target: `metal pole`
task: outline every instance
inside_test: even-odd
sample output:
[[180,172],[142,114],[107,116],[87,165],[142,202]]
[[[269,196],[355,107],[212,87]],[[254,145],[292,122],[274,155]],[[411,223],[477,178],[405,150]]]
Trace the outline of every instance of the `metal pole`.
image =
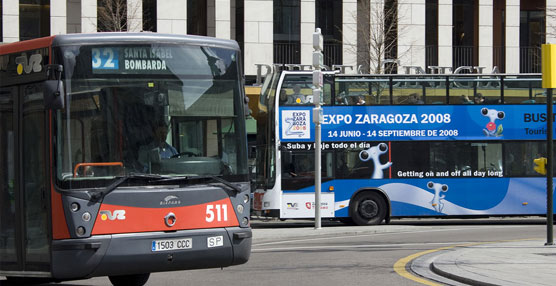
[[321,229],[321,208],[320,210],[321,202],[320,203],[321,196],[321,126],[320,122],[315,124],[315,184],[315,229]]
[[545,245],[554,245],[553,238],[553,89],[548,87],[547,92],[547,158],[547,170],[546,174],[547,182],[547,241]]
[[321,104],[321,95],[323,83],[323,75],[321,69],[323,65],[323,56],[322,52],[323,48],[323,39],[320,28],[316,28],[313,34],[312,42],[314,50],[313,53],[312,65],[314,69],[313,74],[313,101],[315,108],[313,108],[313,121],[315,124],[315,185],[315,229],[321,229],[321,125],[323,120]]

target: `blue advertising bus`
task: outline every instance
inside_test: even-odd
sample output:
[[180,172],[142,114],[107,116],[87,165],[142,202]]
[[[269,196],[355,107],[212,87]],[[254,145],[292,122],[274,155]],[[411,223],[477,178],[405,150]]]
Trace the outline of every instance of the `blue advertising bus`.
[[[323,217],[344,219],[359,225],[377,224],[395,217],[416,217],[546,215],[546,179],[534,171],[533,159],[546,156],[546,97],[539,74],[508,75],[504,74],[471,75],[345,75],[330,73],[324,75],[322,139],[322,185],[321,212]],[[312,121],[312,73],[307,71],[281,72],[266,79],[261,95],[262,113],[257,116],[259,122],[257,170],[258,189],[255,193],[254,209],[281,219],[314,217],[314,125]]]

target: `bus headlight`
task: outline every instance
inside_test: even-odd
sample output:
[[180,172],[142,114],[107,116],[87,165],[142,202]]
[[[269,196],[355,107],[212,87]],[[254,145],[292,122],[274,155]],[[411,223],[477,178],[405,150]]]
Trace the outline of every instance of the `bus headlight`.
[[76,230],[76,234],[79,236],[81,236],[85,235],[86,230],[85,229],[83,226],[79,226]]
[[243,201],[245,204],[249,202],[249,198],[250,199],[248,194],[246,194],[245,196],[244,194]]
[[88,212],[84,212],[82,215],[82,217],[83,221],[84,221],[88,222],[91,218],[91,214]]
[[236,206],[236,209],[239,214],[243,213],[244,209],[244,206],[240,204]]
[[74,202],[70,204],[70,209],[72,212],[76,212],[80,209],[80,205],[78,203]]
[[249,221],[250,220],[246,217],[243,217],[242,220],[242,225],[248,225]]

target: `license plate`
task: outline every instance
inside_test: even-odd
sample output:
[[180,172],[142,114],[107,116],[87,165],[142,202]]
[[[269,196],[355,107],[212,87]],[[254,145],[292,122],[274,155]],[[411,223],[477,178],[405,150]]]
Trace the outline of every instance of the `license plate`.
[[180,238],[178,239],[160,240],[156,240],[152,241],[152,246],[151,250],[154,252],[155,251],[168,251],[172,250],[191,249],[192,247],[192,238]]
[[217,247],[223,246],[223,236],[217,236],[213,237],[208,237],[207,240],[207,246],[208,248]]

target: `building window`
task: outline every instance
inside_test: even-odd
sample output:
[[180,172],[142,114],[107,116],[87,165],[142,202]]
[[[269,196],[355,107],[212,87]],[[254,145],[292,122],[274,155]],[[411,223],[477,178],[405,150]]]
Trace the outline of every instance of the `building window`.
[[2,1],[0,1],[0,42],[3,42],[3,12]]
[[328,0],[315,0],[316,12],[316,23],[316,27],[321,29],[321,32],[324,39],[324,45],[323,49],[324,59],[324,64],[329,67],[333,65],[340,65],[343,63],[342,56],[342,1]]
[[155,0],[142,0],[142,10],[143,28],[142,26],[143,31],[149,31],[156,32],[157,30],[157,1]]
[[273,56],[274,63],[289,64],[300,64],[300,1],[294,0],[273,0],[274,12],[273,16],[274,18],[273,30],[274,40],[273,38],[274,46]]
[[477,18],[478,1],[454,0],[453,3],[453,54],[452,63],[453,69],[462,66],[476,66],[478,63],[477,42],[478,44],[478,33],[474,32],[478,30],[478,16]]
[[506,14],[505,12],[506,0],[494,0],[493,5],[493,66],[498,68],[499,71],[503,73],[505,72],[505,38],[506,40],[505,31],[505,20]]
[[[231,9],[232,17],[232,26],[234,27],[232,30],[232,39],[236,40],[239,44],[243,60],[245,58],[244,56],[244,0],[231,0],[232,4],[232,7],[236,7]],[[242,60],[241,63],[243,70],[243,65],[244,61]]]
[[371,7],[370,0],[363,0],[361,1],[357,1],[357,64],[361,73],[369,74],[371,71],[370,63],[371,63],[371,19]]
[[520,14],[520,73],[541,73],[541,44],[545,43],[545,1],[533,0],[535,1],[524,1],[522,0],[520,6],[521,9]]
[[187,34],[207,36],[207,0],[187,0]]
[[384,72],[387,74],[397,74],[397,63],[387,60],[397,60],[398,56],[397,50],[398,34],[398,21],[397,23],[398,15],[398,0],[385,0],[383,10],[382,19],[384,19],[384,59],[386,60],[384,66]]
[[112,32],[127,31],[127,0],[97,0],[97,32]]
[[19,0],[19,34],[20,40],[26,40],[48,36],[50,35],[50,0]]
[[430,66],[438,66],[438,0],[426,0],[426,6],[425,31],[425,68],[428,68]]

